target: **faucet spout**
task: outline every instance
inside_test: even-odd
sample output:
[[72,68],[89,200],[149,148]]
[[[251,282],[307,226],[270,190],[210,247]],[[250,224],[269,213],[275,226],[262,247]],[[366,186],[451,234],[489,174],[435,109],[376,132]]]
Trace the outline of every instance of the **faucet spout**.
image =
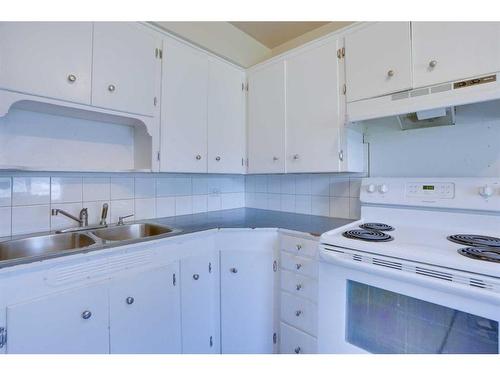
[[[52,216],[56,216],[59,214],[60,214],[69,218],[79,223],[80,226],[83,226],[84,221],[80,218],[78,218],[74,216],[66,211],[61,209],[52,209],[51,212]],[[80,216],[82,216],[81,213],[80,211]]]

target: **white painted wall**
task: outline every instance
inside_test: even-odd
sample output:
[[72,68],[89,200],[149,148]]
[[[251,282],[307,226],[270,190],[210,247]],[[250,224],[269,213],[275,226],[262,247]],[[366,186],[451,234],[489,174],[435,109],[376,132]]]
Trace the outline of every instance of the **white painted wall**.
[[500,177],[500,100],[477,104],[457,107],[455,126],[440,127],[402,131],[395,118],[388,118],[363,122],[365,129],[365,142],[369,143],[369,175],[376,177],[384,176],[405,177],[411,176],[432,177]]

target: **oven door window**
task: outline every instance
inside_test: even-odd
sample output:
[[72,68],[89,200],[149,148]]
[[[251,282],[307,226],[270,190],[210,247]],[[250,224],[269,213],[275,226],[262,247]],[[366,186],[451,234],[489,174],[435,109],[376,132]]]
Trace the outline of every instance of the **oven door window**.
[[403,295],[357,282],[347,280],[347,291],[346,341],[371,353],[424,353],[428,354],[445,353],[498,353],[498,322],[482,317]]

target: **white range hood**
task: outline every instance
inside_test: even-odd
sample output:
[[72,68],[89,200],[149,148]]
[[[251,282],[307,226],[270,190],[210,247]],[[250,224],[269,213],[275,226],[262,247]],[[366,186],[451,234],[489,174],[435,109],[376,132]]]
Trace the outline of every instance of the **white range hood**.
[[435,109],[500,99],[500,73],[495,73],[470,79],[444,83],[427,87],[410,90],[379,97],[347,103],[347,121],[352,122],[406,114],[416,112],[428,111]]

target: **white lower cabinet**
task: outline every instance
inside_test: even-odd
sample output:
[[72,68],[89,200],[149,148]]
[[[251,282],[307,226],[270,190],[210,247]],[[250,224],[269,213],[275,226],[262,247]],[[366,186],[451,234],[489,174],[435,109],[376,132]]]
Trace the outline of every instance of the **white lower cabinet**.
[[317,353],[317,340],[316,338],[285,323],[281,323],[280,328],[281,342],[280,349],[281,347],[280,354],[313,354]]
[[177,281],[179,273],[179,263],[177,262],[157,269],[149,270],[140,273],[114,279],[110,287],[109,297],[110,307],[110,350],[111,354],[170,353],[181,353],[181,323],[180,300],[180,288]]
[[182,352],[192,354],[205,354],[220,353],[220,285],[218,261],[218,252],[211,250],[206,251],[200,250],[201,254],[190,256],[181,260],[181,283],[182,329]]
[[37,299],[13,305],[7,307],[7,324],[8,332],[7,353],[24,354],[96,354],[109,352],[108,311],[108,289],[106,284],[100,284],[54,294]]
[[265,354],[274,352],[273,336],[274,332],[274,292],[273,251],[228,251],[221,251],[221,333],[222,353],[240,353],[251,354],[258,353]]
[[317,353],[316,340],[317,333],[318,269],[318,241],[312,237],[307,238],[293,235],[282,234],[280,243],[281,247],[280,272],[281,282],[280,311],[280,353],[287,353],[306,354]]

